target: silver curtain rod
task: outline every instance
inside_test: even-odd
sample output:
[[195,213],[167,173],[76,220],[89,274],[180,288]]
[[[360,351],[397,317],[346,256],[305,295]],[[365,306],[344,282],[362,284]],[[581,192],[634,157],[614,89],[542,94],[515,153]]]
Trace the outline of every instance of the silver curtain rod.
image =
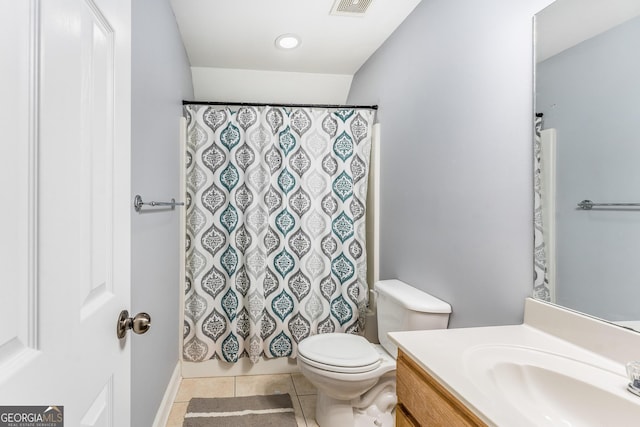
[[292,104],[270,103],[256,103],[234,102],[203,101],[191,101],[183,100],[182,105],[215,105],[222,106],[226,105],[243,106],[270,106],[279,107],[302,108],[324,108],[347,109],[367,109],[378,110],[378,105],[349,105],[327,104]]
[[585,210],[590,210],[594,207],[640,207],[640,203],[596,203],[589,200],[584,200],[577,204],[580,209]]

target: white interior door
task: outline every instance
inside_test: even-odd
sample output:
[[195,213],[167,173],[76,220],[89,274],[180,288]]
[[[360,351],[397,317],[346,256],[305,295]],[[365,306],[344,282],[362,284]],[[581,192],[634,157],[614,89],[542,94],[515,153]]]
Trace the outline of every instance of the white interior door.
[[0,192],[1,198],[0,234],[0,405],[63,405],[65,426],[110,426],[125,427],[130,425],[130,347],[126,340],[116,339],[116,320],[121,309],[129,308],[130,289],[130,0],[0,0],[0,94]]

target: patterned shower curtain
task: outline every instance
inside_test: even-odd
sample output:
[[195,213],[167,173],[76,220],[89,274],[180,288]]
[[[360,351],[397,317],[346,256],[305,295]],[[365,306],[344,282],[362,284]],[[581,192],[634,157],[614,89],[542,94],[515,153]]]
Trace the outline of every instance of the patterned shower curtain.
[[541,180],[542,154],[541,132],[543,127],[543,118],[536,115],[534,125],[534,227],[534,279],[533,296],[544,301],[550,301],[550,293],[547,272],[547,265],[543,229],[542,182]]
[[183,357],[189,361],[202,361],[214,358],[232,362],[247,356],[254,364],[262,357],[295,357],[298,343],[309,335],[330,332],[361,333],[367,296],[365,238],[365,210],[373,111],[368,109],[287,108],[266,106],[220,107],[193,104],[185,106],[187,121],[187,185],[185,318]]

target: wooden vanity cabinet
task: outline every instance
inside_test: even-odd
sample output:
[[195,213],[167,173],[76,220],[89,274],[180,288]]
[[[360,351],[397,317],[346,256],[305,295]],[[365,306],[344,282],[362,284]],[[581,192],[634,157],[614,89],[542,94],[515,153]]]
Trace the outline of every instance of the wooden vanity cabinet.
[[396,409],[396,427],[418,427],[441,426],[451,427],[482,426],[488,426],[454,396],[403,352],[398,349],[397,370],[397,387],[398,405]]
[[409,415],[401,404],[396,407],[396,422],[395,427],[419,427],[419,426],[410,414]]

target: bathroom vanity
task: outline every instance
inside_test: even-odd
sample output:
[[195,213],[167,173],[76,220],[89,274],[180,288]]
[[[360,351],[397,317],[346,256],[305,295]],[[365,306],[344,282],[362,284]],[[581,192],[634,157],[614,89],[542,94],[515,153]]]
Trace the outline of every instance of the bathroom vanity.
[[470,410],[456,397],[422,368],[410,357],[400,350],[397,361],[397,386],[398,404],[396,408],[396,427],[445,426],[485,426],[487,425]]
[[625,372],[625,362],[640,358],[640,334],[600,320],[532,299],[525,301],[525,319],[522,325],[419,331],[393,332],[388,335],[399,345],[397,372],[397,426],[503,426],[578,425],[582,426],[635,425],[640,417],[640,398],[626,390],[629,382]]

